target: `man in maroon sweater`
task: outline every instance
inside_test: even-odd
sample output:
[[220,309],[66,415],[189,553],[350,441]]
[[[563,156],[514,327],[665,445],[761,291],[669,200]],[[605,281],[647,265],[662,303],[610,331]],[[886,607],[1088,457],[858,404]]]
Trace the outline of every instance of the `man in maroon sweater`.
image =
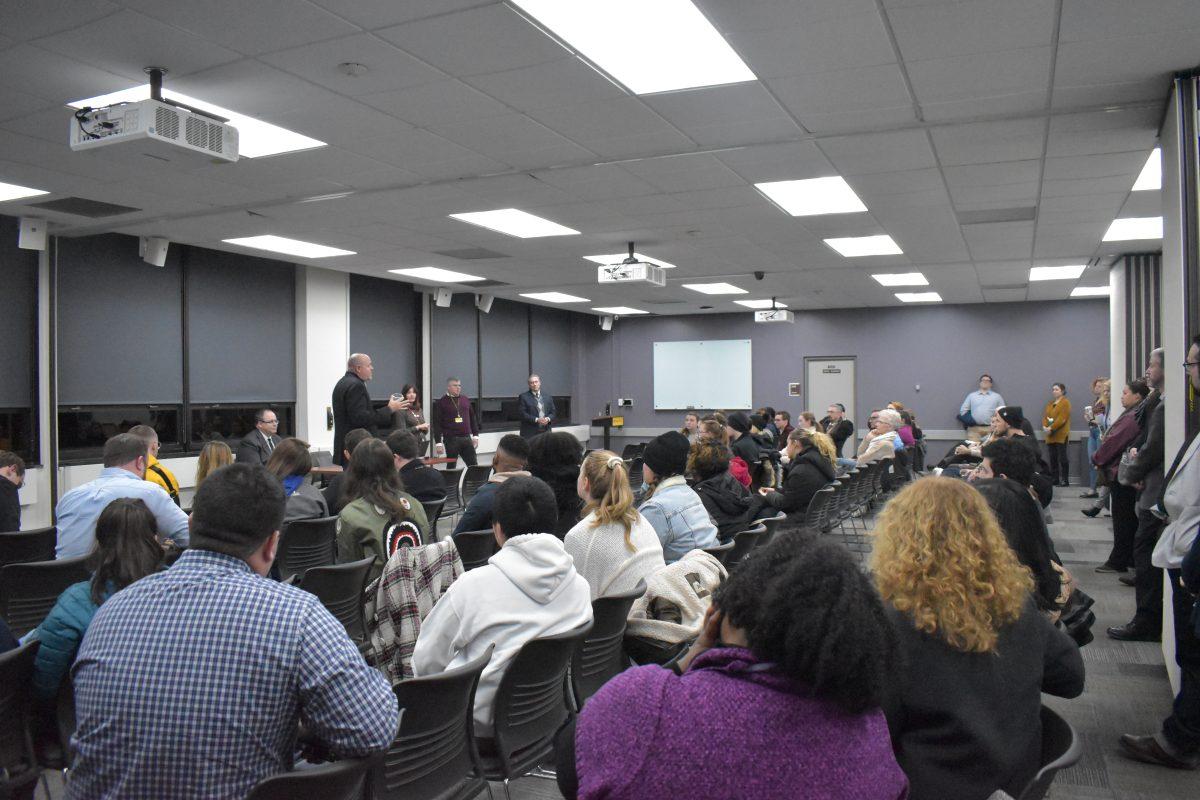
[[478,425],[472,413],[469,399],[461,394],[461,381],[455,377],[447,380],[447,392],[433,404],[432,419],[433,433],[438,455],[444,454],[451,457],[460,457],[467,466],[477,466],[476,448],[478,444]]

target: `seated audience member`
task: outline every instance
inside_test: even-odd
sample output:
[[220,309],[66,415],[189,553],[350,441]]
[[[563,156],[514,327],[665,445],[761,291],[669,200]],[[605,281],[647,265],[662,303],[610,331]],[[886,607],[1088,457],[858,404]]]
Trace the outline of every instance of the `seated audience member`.
[[561,541],[549,532],[556,523],[556,499],[551,488],[539,479],[521,476],[505,481],[497,491],[493,508],[493,531],[500,549],[485,565],[465,573],[452,583],[422,623],[411,662],[416,677],[432,675],[461,666],[484,653],[490,644],[497,646],[479,681],[475,696],[474,716],[477,734],[490,735],[493,723],[493,699],[506,668],[524,644],[532,639],[565,633],[592,622],[590,590]]
[[255,429],[247,433],[238,443],[236,458],[237,463],[244,463],[265,465],[276,447],[280,444],[282,438],[278,435],[279,427],[279,417],[273,409],[260,409],[255,412]]
[[813,412],[809,411],[802,411],[799,415],[798,420],[798,424],[801,429],[808,431],[814,431],[818,429],[819,425],[818,421]]
[[880,708],[895,667],[895,636],[868,579],[841,546],[800,533],[774,540],[761,553],[741,564],[717,590],[699,638],[680,661],[669,667],[651,665],[625,670],[589,699],[576,721],[558,737],[558,782],[565,798],[624,800],[678,796],[714,798],[757,800],[812,798],[847,800],[898,800],[906,795],[907,781],[892,752],[886,720]]
[[856,463],[860,466],[876,461],[895,457],[896,453],[904,448],[894,429],[900,425],[900,415],[892,409],[883,409],[872,415],[871,430],[863,439],[858,448]]
[[21,511],[19,491],[24,482],[25,462],[12,451],[0,450],[0,532],[14,532],[20,530]]
[[750,467],[758,463],[761,450],[759,443],[753,438],[751,418],[743,412],[734,412],[728,416],[726,423],[728,440],[733,456],[740,458]]
[[829,462],[837,472],[839,466],[839,462],[845,461],[849,461],[848,467],[854,464],[853,460],[841,459],[837,454],[836,445],[830,436],[818,430],[809,434],[814,446]]
[[377,577],[390,556],[401,546],[418,546],[428,540],[429,524],[422,505],[413,497],[405,492],[403,483],[395,467],[391,451],[383,441],[369,437],[356,447],[349,464],[344,491],[345,504],[338,516],[337,529],[338,562],[350,562],[371,556],[375,559],[370,572],[370,579]]
[[1043,508],[1049,504],[1053,491],[1050,481],[1037,473],[1038,459],[1036,451],[1031,449],[1016,437],[1003,437],[987,443],[981,451],[983,459],[967,478],[971,480],[1002,477],[1015,481],[1025,487]]
[[180,546],[187,546],[189,541],[189,518],[159,485],[144,480],[148,453],[147,440],[135,435],[127,433],[116,435],[105,442],[103,453],[103,470],[97,478],[67,492],[56,505],[57,531],[56,559],[89,555],[95,543],[94,526],[102,510],[116,498],[142,499],[154,515],[160,540],[171,541]]
[[690,411],[685,414],[683,424],[679,432],[688,438],[690,444],[694,444],[700,436],[700,418],[697,412]]
[[1016,481],[1004,478],[979,479],[972,484],[983,496],[996,518],[1002,532],[1019,561],[1030,571],[1034,581],[1033,597],[1039,609],[1053,621],[1057,620],[1070,594],[1069,584],[1070,576],[1062,567],[1056,555],[1040,509],[1026,488]]
[[531,473],[526,470],[530,449],[529,440],[515,434],[507,434],[500,439],[492,460],[493,473],[487,482],[480,486],[468,504],[454,530],[455,533],[488,529],[492,526],[492,509],[497,491],[504,482],[513,477],[529,477]]
[[758,409],[757,414],[763,417],[765,424],[764,432],[769,433],[771,442],[780,441],[779,436],[780,428],[775,424],[776,410],[772,407],[768,406]]
[[896,430],[897,434],[906,448],[910,448],[916,446],[916,439],[911,415],[907,410],[899,409],[895,409],[900,416],[901,422],[900,427]]
[[129,433],[145,440],[148,446],[147,461],[144,479],[163,488],[174,502],[179,506],[180,502],[178,480],[169,469],[159,462],[157,456],[160,449],[160,444],[157,432],[151,427],[147,425],[137,425],[130,428]]
[[662,545],[665,562],[670,565],[691,550],[709,548],[718,545],[717,530],[700,497],[688,486],[684,477],[689,451],[686,438],[672,430],[648,442],[643,453],[643,476],[648,488],[639,510],[655,530]]
[[399,715],[394,693],[382,674],[367,665],[342,626],[309,592],[265,578],[276,554],[286,501],[279,481],[259,466],[235,464],[212,473],[194,495],[192,545],[169,570],[143,578],[105,600],[91,621],[72,671],[78,728],[71,743],[76,753],[65,793],[68,798],[126,797],[169,798],[196,797],[242,799],[259,780],[291,768],[301,719],[308,734],[342,758],[370,756],[391,746]]
[[701,442],[690,449],[685,473],[695,479],[692,488],[700,497],[712,521],[717,527],[718,539],[723,543],[733,538],[735,534],[748,528],[764,504],[730,473],[729,468],[732,456],[728,448],[718,444]]
[[282,482],[286,499],[284,520],[285,524],[295,520],[320,518],[329,516],[328,505],[321,492],[307,480],[313,466],[308,443],[293,436],[282,441],[273,449],[265,468]]
[[0,617],[0,653],[4,653],[17,648],[20,644],[13,635],[6,622]]
[[729,445],[729,435],[726,424],[714,418],[706,418],[701,421],[697,440],[702,441],[718,443],[725,446]]
[[1007,542],[984,498],[966,482],[938,477],[921,478],[899,492],[881,511],[875,532],[873,568],[878,589],[900,641],[903,669],[896,672],[885,707],[896,757],[910,780],[912,800],[952,798],[982,800],[999,789],[1016,798],[1038,769],[1041,756],[1040,715],[1041,692],[1067,697],[1079,696],[1084,684],[1083,662],[1076,644],[1039,612],[1032,596],[1033,580]]
[[576,483],[582,458],[582,448],[578,440],[570,433],[559,431],[539,435],[531,440],[527,466],[530,473],[550,486],[556,497],[558,516],[553,533],[561,539],[579,520],[582,506],[576,490]]
[[774,440],[768,425],[766,417],[759,413],[756,413],[749,416],[750,424],[750,432],[753,438],[758,442],[760,449],[773,446]]
[[637,511],[624,462],[621,457],[609,451],[597,450],[585,457],[578,478],[578,494],[584,502],[584,518],[565,535],[564,546],[573,559],[576,569],[589,585],[592,599],[627,592],[665,565],[661,543],[647,520]]
[[44,704],[54,699],[63,680],[68,674],[80,644],[97,610],[110,596],[142,578],[158,571],[163,559],[163,550],[156,537],[155,518],[142,500],[120,498],[111,502],[100,514],[96,523],[96,547],[89,560],[91,579],[69,586],[59,597],[53,609],[37,629],[36,638],[41,642],[36,656],[33,689],[35,698]]
[[201,484],[211,473],[224,466],[234,463],[233,451],[226,443],[214,440],[204,443],[198,458],[195,482],[194,488],[198,488]]
[[406,491],[422,503],[443,501],[446,497],[446,484],[442,473],[425,464],[420,457],[419,440],[410,430],[397,430],[388,435],[386,443],[393,455],[394,463],[399,473]]
[[827,409],[827,415],[818,422],[818,429],[830,436],[835,445],[838,457],[842,456],[844,443],[854,435],[854,423],[845,417],[845,406],[840,403],[833,403]]
[[777,439],[781,446],[785,445],[788,436],[794,429],[791,423],[791,417],[789,412],[785,410],[780,410],[775,413],[774,420],[775,425],[779,433]]
[[785,470],[782,488],[778,490],[767,488],[759,489],[766,503],[776,510],[784,511],[793,520],[802,521],[812,497],[818,491],[836,478],[834,464],[819,450],[815,440],[816,434],[801,429],[793,431],[788,440],[786,453],[789,460]]
[[362,428],[355,428],[346,433],[344,444],[344,450],[342,456],[343,472],[334,475],[322,490],[331,514],[338,514],[346,503],[343,493],[346,477],[353,451],[364,439],[373,438],[369,430]]

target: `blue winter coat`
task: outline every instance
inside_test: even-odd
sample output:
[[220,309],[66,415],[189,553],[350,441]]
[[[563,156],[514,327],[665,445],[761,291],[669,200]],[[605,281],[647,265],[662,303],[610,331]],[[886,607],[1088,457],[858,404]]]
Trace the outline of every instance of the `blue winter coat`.
[[[71,668],[84,635],[98,607],[91,599],[91,580],[72,584],[61,594],[52,610],[36,631],[37,638],[41,643],[35,658],[33,683],[34,695],[41,700],[52,700],[56,695],[60,684]],[[104,600],[111,596],[111,591],[105,591]]]

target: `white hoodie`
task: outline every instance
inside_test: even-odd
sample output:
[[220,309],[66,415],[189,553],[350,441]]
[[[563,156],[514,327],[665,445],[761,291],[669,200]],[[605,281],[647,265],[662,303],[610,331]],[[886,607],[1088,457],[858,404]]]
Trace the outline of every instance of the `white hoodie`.
[[475,723],[478,734],[491,735],[494,695],[507,666],[523,644],[535,638],[561,634],[592,621],[589,584],[577,573],[573,560],[557,537],[549,534],[530,534],[510,538],[485,566],[467,572],[453,582],[422,623],[412,658],[413,673],[420,678],[460,666],[481,655],[492,642],[497,646],[482,675],[475,696]]

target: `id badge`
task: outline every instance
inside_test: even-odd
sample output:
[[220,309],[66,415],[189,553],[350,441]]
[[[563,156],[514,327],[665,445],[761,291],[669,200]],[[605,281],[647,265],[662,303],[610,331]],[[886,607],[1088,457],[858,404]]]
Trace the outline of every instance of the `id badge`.
[[454,423],[460,424],[463,422],[463,418],[460,416],[454,419]]

